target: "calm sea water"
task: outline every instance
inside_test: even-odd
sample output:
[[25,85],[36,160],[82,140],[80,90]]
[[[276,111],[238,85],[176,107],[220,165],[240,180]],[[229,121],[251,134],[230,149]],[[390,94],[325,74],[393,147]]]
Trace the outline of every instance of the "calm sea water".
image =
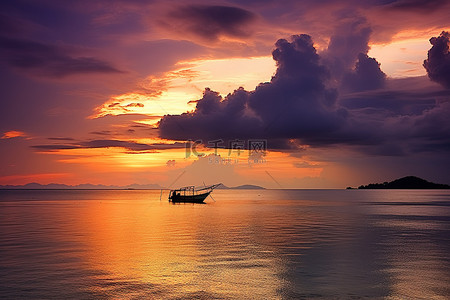
[[399,299],[450,299],[450,191],[414,190],[216,190],[213,194],[216,203],[210,197],[205,205],[183,204],[173,205],[167,202],[167,193],[160,199],[160,191],[65,191],[53,190],[11,191],[1,190],[0,195],[0,298],[83,299],[184,299],[188,298],[207,299],[343,299],[376,298]]

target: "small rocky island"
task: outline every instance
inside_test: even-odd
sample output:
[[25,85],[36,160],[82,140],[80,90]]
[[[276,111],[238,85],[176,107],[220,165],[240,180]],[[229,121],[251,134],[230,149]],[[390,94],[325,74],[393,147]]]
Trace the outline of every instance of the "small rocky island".
[[390,182],[378,183],[373,183],[366,185],[362,185],[357,188],[359,189],[450,189],[450,185],[433,183],[418,177],[412,176],[407,176]]

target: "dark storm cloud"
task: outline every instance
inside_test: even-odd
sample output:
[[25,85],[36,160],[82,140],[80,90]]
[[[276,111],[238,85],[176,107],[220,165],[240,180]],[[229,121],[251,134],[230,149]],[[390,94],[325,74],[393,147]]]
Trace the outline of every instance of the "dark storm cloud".
[[402,115],[420,115],[425,111],[433,108],[436,104],[436,98],[444,96],[450,96],[449,92],[442,91],[436,92],[426,92],[420,93],[407,91],[391,90],[377,90],[372,92],[353,93],[342,96],[339,101],[340,104],[349,110],[364,110],[368,113],[374,114],[377,113],[381,113],[387,116]]
[[406,154],[424,152],[446,152],[450,151],[450,135],[448,135],[450,128],[450,121],[447,119],[450,112],[450,102],[438,102],[432,109],[424,110],[422,114],[418,115],[384,116],[375,120],[370,120],[370,116],[362,114],[360,117],[369,119],[360,124],[370,127],[372,132],[379,132],[378,137],[375,133],[372,137],[373,142],[375,137],[380,138],[378,142],[361,146],[362,151],[369,154],[391,156],[401,156]]
[[[277,64],[277,70],[271,81],[261,84],[253,91],[248,92],[241,88],[223,98],[216,92],[206,89],[202,98],[197,101],[196,110],[180,115],[167,115],[162,118],[159,127],[161,137],[176,140],[201,139],[205,143],[212,140],[238,138],[243,139],[256,138],[267,139],[269,149],[287,149],[298,148],[305,144],[315,147],[326,147],[337,144],[353,146],[369,154],[398,156],[411,152],[437,150],[448,150],[449,140],[446,133],[450,128],[448,92],[431,83],[431,86],[417,90],[425,79],[391,79],[390,87],[385,87],[387,80],[377,61],[360,52],[353,71],[349,71],[340,79],[327,69],[331,51],[326,53],[326,59],[321,59],[308,35],[292,36],[292,42],[282,39],[277,42],[273,57]],[[337,81],[340,86],[344,82],[350,92],[338,96],[336,89],[329,87]],[[358,48],[364,49],[364,43],[358,43]],[[346,64],[353,59],[349,56]]]
[[335,77],[339,77],[347,71],[353,68],[358,57],[361,53],[366,54],[370,49],[368,45],[372,30],[364,17],[356,16],[351,12],[344,11],[339,13],[340,22],[336,27],[330,39],[327,51],[323,53],[324,59]]
[[252,113],[247,107],[249,93],[241,88],[223,99],[218,93],[206,88],[202,97],[197,103],[195,112],[191,113],[184,113],[180,115],[166,115],[160,122],[159,128],[162,136],[168,138],[179,140],[187,140],[195,137],[195,139],[213,140],[218,137],[224,139],[232,139],[236,137],[250,137],[262,129],[262,122],[256,117]]
[[327,83],[330,78],[330,74],[327,68],[321,64],[320,58],[313,45],[311,37],[305,34],[292,37],[292,42],[282,39],[276,42],[276,48],[273,52],[273,57],[277,64],[277,71],[270,83],[260,84],[249,96],[249,107],[260,117],[264,124],[264,130],[262,134],[270,137],[287,138],[301,138],[305,139],[320,134],[328,134],[339,128],[340,124],[345,121],[346,112],[335,108],[335,103],[337,96],[336,90],[327,88]]
[[148,144],[126,141],[111,139],[105,139],[101,140],[95,140],[85,141],[63,144],[56,144],[36,145],[30,146],[38,151],[51,151],[73,149],[82,149],[105,148],[111,148],[109,147],[122,148],[135,152],[148,151],[153,151],[171,149],[182,148],[186,147],[185,143],[176,142],[172,144],[157,143],[153,144]]
[[450,122],[448,117],[450,114],[450,101],[446,101],[437,104],[435,108],[424,112],[425,113],[415,118],[411,118],[412,137],[426,140],[426,143],[420,143],[414,147],[420,147],[422,148],[417,150],[433,150],[437,149],[450,151]]
[[342,20],[332,34],[327,50],[322,54],[325,64],[329,67],[333,77],[341,83],[342,87],[345,91],[360,91],[380,88],[384,86],[386,75],[381,71],[379,63],[373,58],[367,56],[369,49],[369,41],[372,30],[365,17],[356,15],[352,12],[346,11],[342,11],[337,14]]
[[187,31],[206,39],[214,40],[223,35],[235,37],[246,37],[251,35],[247,26],[255,20],[255,15],[251,12],[237,7],[225,6],[189,5],[191,6],[183,6],[174,11],[169,14],[170,21],[179,26],[174,27],[174,29]]
[[386,79],[386,75],[380,68],[380,64],[373,58],[367,56],[366,54],[360,53],[358,56],[358,60],[356,63],[355,70],[344,75],[342,85],[346,90],[353,91],[360,91],[378,89],[384,86]]
[[424,66],[427,72],[430,79],[441,84],[442,85],[447,88],[450,88],[450,55],[449,50],[450,36],[449,32],[443,31],[439,37],[434,37],[430,39],[430,43],[434,46],[428,51],[428,58],[424,62]]
[[277,63],[278,69],[271,82],[260,84],[253,92],[247,92],[241,88],[230,94],[224,99],[217,93],[206,88],[203,98],[198,101],[194,112],[177,115],[168,115],[161,120],[159,128],[162,137],[172,139],[186,139],[197,138],[207,140],[218,138],[226,139],[231,138],[266,138],[276,140],[294,138],[308,139],[318,135],[328,135],[339,128],[341,123],[345,122],[346,111],[335,107],[336,91],[325,86],[330,77],[328,70],[320,64],[320,58],[313,46],[311,38],[307,35],[292,36],[292,43],[282,38],[276,44],[276,48],[273,52],[273,58]]
[[[450,137],[449,133],[450,121],[447,117],[450,112],[449,92],[443,90],[427,93],[417,93],[406,91],[385,90],[359,94],[352,99],[348,98],[340,101],[348,109],[351,120],[343,132],[341,144],[360,145],[360,149],[367,154],[396,156],[426,151],[450,151]],[[358,140],[349,142],[343,139],[345,134]]]
[[123,73],[107,62],[91,57],[79,57],[68,54],[66,50],[59,46],[50,44],[43,43],[25,39],[17,39],[4,37],[0,37],[0,53],[2,53],[8,64],[20,69],[32,72],[33,74],[51,77],[63,77],[77,74],[100,73]]

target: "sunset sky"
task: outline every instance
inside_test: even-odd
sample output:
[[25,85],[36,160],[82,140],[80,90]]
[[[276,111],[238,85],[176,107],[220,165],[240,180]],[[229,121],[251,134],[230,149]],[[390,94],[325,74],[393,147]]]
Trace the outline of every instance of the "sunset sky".
[[[340,188],[395,179],[402,176],[415,175],[434,182],[450,184],[450,88],[449,19],[450,2],[444,0],[292,1],[160,1],[123,0],[95,1],[16,0],[0,2],[0,115],[0,185],[18,185],[33,182],[42,183],[127,185],[155,183],[165,187],[220,182],[226,185],[255,184],[270,188]],[[185,141],[198,141],[189,146]]]

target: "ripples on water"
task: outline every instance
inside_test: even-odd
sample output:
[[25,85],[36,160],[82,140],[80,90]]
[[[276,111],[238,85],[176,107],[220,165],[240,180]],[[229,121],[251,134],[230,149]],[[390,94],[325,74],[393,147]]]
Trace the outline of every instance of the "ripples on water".
[[368,190],[215,190],[214,199],[203,205],[184,204],[172,205],[165,200],[159,201],[160,191],[4,191],[0,192],[0,278],[0,298],[85,298],[238,299],[351,298],[398,298],[448,299],[450,295],[450,191]]

